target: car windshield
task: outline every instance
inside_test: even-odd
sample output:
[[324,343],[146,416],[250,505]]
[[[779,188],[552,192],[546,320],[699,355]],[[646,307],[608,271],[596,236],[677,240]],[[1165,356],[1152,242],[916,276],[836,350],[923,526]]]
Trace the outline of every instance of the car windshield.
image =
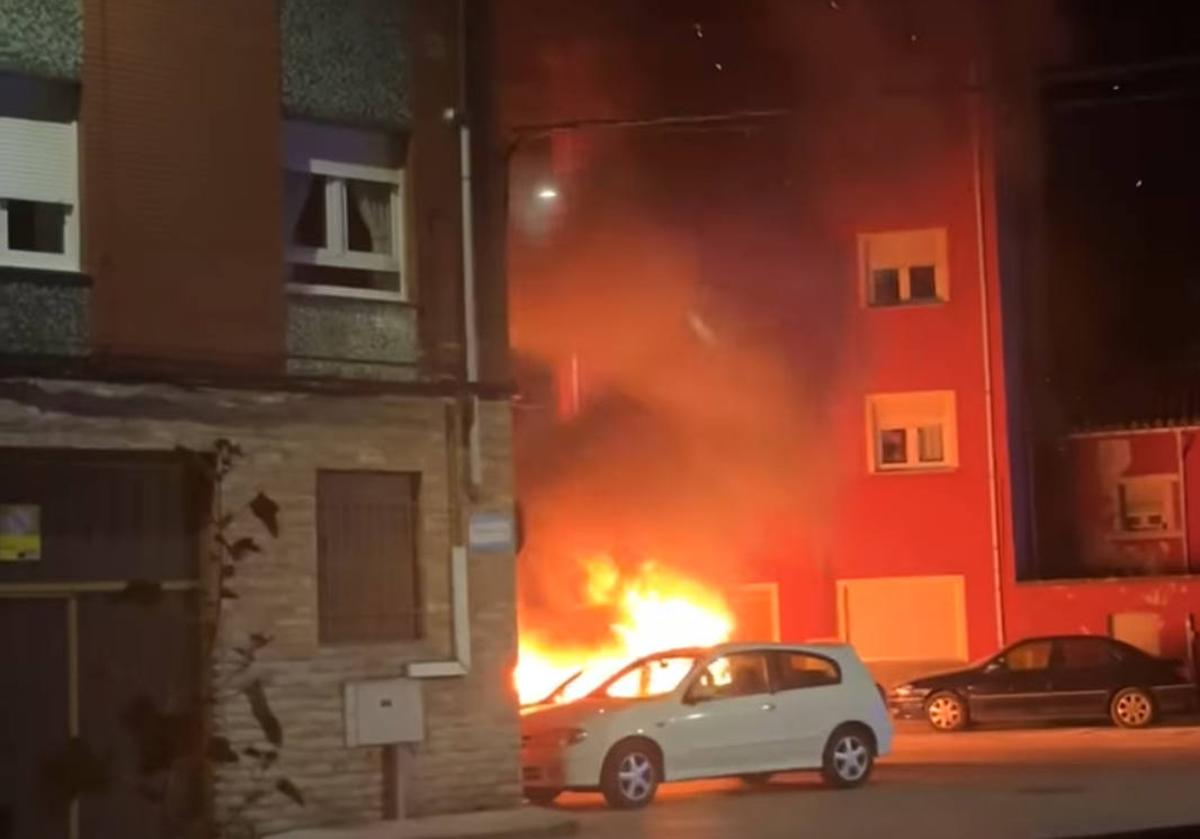
[[591,695],[615,698],[640,699],[663,695],[672,692],[694,668],[697,660],[697,655],[675,653],[636,661],[619,671],[595,690]]

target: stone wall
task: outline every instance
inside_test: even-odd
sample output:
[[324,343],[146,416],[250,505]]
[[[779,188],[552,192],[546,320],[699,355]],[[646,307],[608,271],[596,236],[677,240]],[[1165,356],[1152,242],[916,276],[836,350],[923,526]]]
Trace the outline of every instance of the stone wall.
[[[383,810],[383,754],[378,748],[347,749],[344,745],[341,686],[348,680],[402,675],[404,662],[448,657],[452,651],[448,569],[453,523],[459,520],[452,480],[453,454],[447,445],[454,401],[387,396],[357,397],[9,380],[0,383],[0,446],[133,449],[207,448],[219,436],[241,444],[247,456],[227,484],[226,507],[235,507],[262,490],[281,506],[279,540],[264,539],[265,553],[243,564],[236,578],[237,594],[224,625],[224,644],[243,643],[247,632],[264,631],[276,636],[256,665],[286,735],[280,769],[302,789],[308,803],[303,809],[274,794],[250,811],[262,830],[380,818]],[[514,556],[490,554],[469,559],[472,666],[468,677],[424,682],[426,741],[416,746],[404,786],[410,815],[515,805],[518,800],[518,719],[511,677],[516,642]],[[320,468],[416,471],[421,473],[419,560],[426,619],[422,641],[393,644],[321,647],[317,637],[315,478]],[[485,457],[484,483],[474,505],[491,510],[512,509],[511,418],[507,403],[489,403],[481,408]],[[259,728],[239,696],[217,708],[215,726],[239,748],[260,742]],[[236,765],[216,778],[218,808],[235,805],[253,784],[246,770]]]
[[82,61],[82,15],[81,0],[0,0],[0,71],[57,79],[79,79]]
[[407,4],[393,0],[279,0],[283,107],[288,115],[352,124],[403,127],[409,118]]

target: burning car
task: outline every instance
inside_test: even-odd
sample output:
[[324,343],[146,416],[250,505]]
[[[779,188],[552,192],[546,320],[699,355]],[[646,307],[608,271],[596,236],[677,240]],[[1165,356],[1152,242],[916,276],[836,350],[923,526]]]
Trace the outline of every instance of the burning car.
[[636,808],[652,802],[660,782],[735,775],[757,783],[780,771],[815,769],[834,787],[855,787],[868,780],[876,758],[891,751],[892,721],[875,684],[852,647],[841,645],[740,644],[667,651],[638,659],[614,674],[584,697],[571,703],[525,709],[522,720],[522,777],[526,798],[535,803],[550,803],[564,790],[601,792],[611,807]]

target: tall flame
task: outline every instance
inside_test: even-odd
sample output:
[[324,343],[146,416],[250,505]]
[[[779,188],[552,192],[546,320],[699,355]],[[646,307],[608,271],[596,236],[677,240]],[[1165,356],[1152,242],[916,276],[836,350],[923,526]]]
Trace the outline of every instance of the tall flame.
[[584,646],[556,642],[549,629],[521,632],[515,682],[522,704],[542,700],[573,674],[580,673],[559,698],[560,702],[580,697],[634,658],[674,648],[705,646],[728,640],[735,624],[731,612],[721,594],[652,560],[645,561],[631,574],[624,574],[610,555],[598,555],[585,561],[586,579],[583,595],[589,607],[610,609],[614,619],[610,626],[610,637],[600,644]]

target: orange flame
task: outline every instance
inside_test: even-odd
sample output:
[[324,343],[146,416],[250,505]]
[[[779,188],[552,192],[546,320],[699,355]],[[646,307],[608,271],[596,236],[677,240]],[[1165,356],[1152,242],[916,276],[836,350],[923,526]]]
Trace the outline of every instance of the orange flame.
[[729,639],[734,626],[732,614],[721,594],[652,560],[642,563],[634,574],[625,576],[610,555],[599,555],[586,561],[586,582],[583,594],[589,606],[612,609],[614,616],[609,639],[601,644],[584,647],[557,642],[548,631],[521,632],[515,682],[522,704],[542,700],[574,673],[582,671],[557,701],[567,701],[581,697],[634,658],[674,648],[712,645]]

